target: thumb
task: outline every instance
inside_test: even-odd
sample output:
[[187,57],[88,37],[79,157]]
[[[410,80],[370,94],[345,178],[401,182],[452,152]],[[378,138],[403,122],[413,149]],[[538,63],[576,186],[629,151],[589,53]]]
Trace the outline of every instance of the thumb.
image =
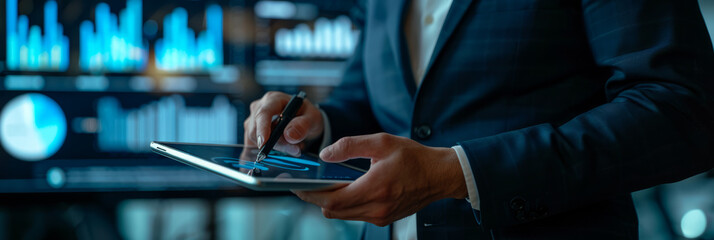
[[342,138],[333,144],[327,147],[320,152],[320,158],[326,162],[340,162],[357,158],[367,158],[372,159],[381,157],[386,152],[388,147],[384,144],[390,135],[383,133],[367,135],[348,137]]

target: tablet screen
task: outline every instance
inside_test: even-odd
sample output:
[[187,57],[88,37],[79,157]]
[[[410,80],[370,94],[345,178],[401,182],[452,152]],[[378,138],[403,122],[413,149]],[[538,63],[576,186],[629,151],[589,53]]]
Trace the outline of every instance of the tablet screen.
[[180,144],[162,143],[167,146],[175,149],[229,168],[245,173],[255,169],[259,170],[252,173],[253,177],[268,178],[288,178],[311,179],[348,180],[354,180],[365,173],[340,164],[327,163],[312,155],[304,154],[299,157],[293,157],[277,151],[272,151],[267,158],[259,163],[255,163],[256,156],[259,150],[256,148],[247,148],[232,146]]

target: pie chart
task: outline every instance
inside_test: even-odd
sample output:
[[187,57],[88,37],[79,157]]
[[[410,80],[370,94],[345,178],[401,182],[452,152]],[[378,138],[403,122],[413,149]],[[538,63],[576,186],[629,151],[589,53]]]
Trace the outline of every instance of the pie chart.
[[56,153],[62,145],[65,139],[67,132],[67,126],[65,116],[59,105],[52,99],[44,95],[36,93],[31,93],[18,96],[9,101],[5,106],[0,114],[0,141],[4,150],[15,158],[27,161],[37,161],[45,159]]

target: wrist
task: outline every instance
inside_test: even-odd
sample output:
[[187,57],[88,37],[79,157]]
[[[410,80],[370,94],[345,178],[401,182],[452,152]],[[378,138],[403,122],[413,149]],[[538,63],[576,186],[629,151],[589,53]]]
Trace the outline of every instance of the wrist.
[[458,156],[454,150],[450,148],[439,148],[439,157],[436,159],[441,159],[442,163],[439,164],[440,167],[438,173],[441,178],[438,182],[441,184],[436,188],[444,190],[440,195],[441,200],[445,198],[464,199],[468,197],[468,191],[465,179]]

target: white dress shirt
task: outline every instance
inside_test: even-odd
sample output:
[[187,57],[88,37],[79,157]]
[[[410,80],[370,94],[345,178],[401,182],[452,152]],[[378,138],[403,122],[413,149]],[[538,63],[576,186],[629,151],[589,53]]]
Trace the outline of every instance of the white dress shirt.
[[453,0],[412,0],[406,15],[403,28],[408,47],[412,70],[415,82],[419,85],[423,79],[426,68],[432,55],[443,25]]
[[[453,0],[412,0],[405,20],[403,28],[407,42],[414,80],[418,86],[422,81],[428,64],[430,60],[443,25]],[[470,165],[464,150],[461,146],[457,145],[451,148],[456,152],[465,178],[468,194],[468,199],[473,209],[480,209],[480,204],[478,192]],[[417,230],[416,213],[393,223],[392,239],[397,240],[417,240]],[[332,140],[327,115],[323,112],[322,114],[325,125],[322,145],[321,149],[327,146]]]

